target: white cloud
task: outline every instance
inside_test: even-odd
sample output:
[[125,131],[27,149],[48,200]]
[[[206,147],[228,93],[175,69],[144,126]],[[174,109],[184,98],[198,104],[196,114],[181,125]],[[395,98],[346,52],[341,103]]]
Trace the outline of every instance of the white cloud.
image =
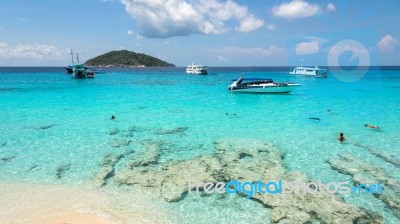
[[235,28],[236,31],[243,32],[249,32],[256,29],[261,28],[259,27],[263,26],[264,22],[263,20],[255,18],[254,16],[250,16],[244,19],[240,22],[240,26]]
[[317,15],[320,11],[320,6],[316,4],[312,4],[302,0],[293,0],[290,2],[285,2],[281,4],[278,6],[274,6],[272,9],[272,14],[277,17],[287,18],[285,19],[291,20],[299,18],[304,18],[313,16]]
[[128,30],[127,33],[129,35],[133,35],[134,32],[132,30]]
[[30,44],[19,44],[14,47],[8,45],[4,43],[0,43],[0,57],[11,58],[25,58],[36,59],[49,58],[60,57],[63,55],[63,51],[62,51],[58,49],[54,46],[45,44],[36,44],[38,43]]
[[[226,1],[218,0],[127,0],[120,0],[125,7],[125,10],[136,20],[142,31],[142,35],[146,37],[160,37],[183,36],[193,34],[218,34],[226,32],[232,28],[239,32],[249,32],[263,26],[264,21],[251,14],[246,6],[240,5],[231,0]],[[232,24],[232,21],[238,25],[228,26],[227,23]]]
[[377,47],[383,52],[390,52],[394,51],[395,48],[400,45],[399,40],[390,35],[385,35],[387,36],[382,37],[378,43],[377,42]]
[[307,42],[316,42],[320,45],[327,43],[329,40],[324,38],[313,36],[304,36],[305,39],[310,40]]
[[328,3],[327,8],[326,6],[326,11],[329,12],[335,12],[336,10],[336,6],[332,3]]
[[318,42],[302,42],[296,45],[296,55],[312,54],[320,52],[319,51],[319,46]]

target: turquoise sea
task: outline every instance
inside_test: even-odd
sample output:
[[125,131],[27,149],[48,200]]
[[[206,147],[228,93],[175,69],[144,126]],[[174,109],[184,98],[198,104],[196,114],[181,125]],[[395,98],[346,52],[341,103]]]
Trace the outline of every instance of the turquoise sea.
[[[351,177],[332,169],[327,160],[341,153],[350,153],[370,164],[380,167],[395,180],[400,181],[400,168],[372,154],[367,147],[391,154],[400,159],[400,67],[373,67],[365,71],[346,69],[330,71],[328,78],[297,77],[288,75],[289,68],[238,67],[211,68],[208,76],[186,75],[183,68],[136,68],[106,69],[106,74],[98,74],[95,79],[74,80],[60,68],[0,68],[0,182],[26,182],[36,184],[87,185],[97,171],[105,156],[110,153],[120,153],[126,150],[139,150],[143,140],[161,140],[169,143],[168,147],[164,147],[160,157],[160,162],[185,160],[214,153],[214,142],[220,139],[259,139],[274,144],[284,155],[285,169],[306,174],[309,178],[326,182],[350,181]],[[184,223],[268,223],[269,215],[264,207],[251,201],[223,201],[213,197],[201,197],[195,204],[188,199],[173,203],[166,203],[166,208],[176,215],[173,222]],[[227,85],[240,76],[271,78],[277,81],[301,83],[301,87],[288,94],[240,94],[227,92]],[[386,223],[399,223],[400,221],[384,203],[370,195],[351,194],[344,197],[345,202],[377,212],[384,217]],[[181,128],[183,132],[161,135],[159,130],[171,130]],[[339,132],[344,133],[348,143],[340,144],[337,139]],[[127,146],[113,147],[116,141],[131,141]],[[379,125],[380,131],[364,128],[364,124]],[[127,136],[124,131],[133,127],[137,131]],[[110,185],[107,189],[116,191],[122,187]],[[117,165],[117,170],[123,167],[126,160]],[[351,79],[365,73],[359,80]],[[111,133],[117,129],[121,133]],[[113,114],[117,119],[111,120]]]

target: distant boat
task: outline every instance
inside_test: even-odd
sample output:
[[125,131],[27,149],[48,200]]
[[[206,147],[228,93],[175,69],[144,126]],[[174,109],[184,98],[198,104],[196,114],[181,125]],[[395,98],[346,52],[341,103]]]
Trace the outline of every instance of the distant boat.
[[74,65],[74,69],[73,78],[75,79],[79,79],[94,78],[95,76],[94,72],[90,70],[85,66],[82,64],[76,64],[78,65]]
[[64,67],[66,69],[66,73],[69,74],[73,74],[73,72],[74,66],[68,66]]
[[295,75],[300,75],[316,77],[324,78],[327,77],[327,70],[325,69],[321,69],[317,67],[307,67],[299,66],[301,67],[297,67],[291,72],[288,74]]
[[85,64],[79,64],[79,59],[78,52],[77,55],[77,60],[78,64],[76,64],[74,65],[73,74],[73,78],[75,79],[79,79],[94,78],[95,76],[94,72],[83,65]]
[[192,65],[188,65],[188,67],[186,69],[186,73],[191,74],[205,75],[208,74],[208,68],[207,66],[199,65],[194,65],[192,62]]
[[66,69],[66,73],[69,74],[73,74],[74,66],[73,53],[71,48],[70,53],[71,57],[71,61],[72,65],[71,65],[64,67]]
[[292,91],[294,89],[302,85],[298,84],[290,83],[277,83],[275,82],[271,79],[249,78],[245,78],[239,77],[239,79],[235,80],[227,89],[233,92],[252,93],[288,93]]
[[92,71],[96,74],[100,74],[105,73],[105,70],[103,69],[93,69]]

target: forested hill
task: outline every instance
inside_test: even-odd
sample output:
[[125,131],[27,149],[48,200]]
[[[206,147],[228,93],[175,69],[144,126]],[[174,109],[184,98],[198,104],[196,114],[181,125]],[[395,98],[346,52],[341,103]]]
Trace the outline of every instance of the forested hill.
[[91,59],[85,62],[86,66],[109,67],[175,67],[175,65],[164,61],[154,57],[141,53],[136,53],[131,51],[125,50],[119,50],[117,51],[112,51],[101,55]]

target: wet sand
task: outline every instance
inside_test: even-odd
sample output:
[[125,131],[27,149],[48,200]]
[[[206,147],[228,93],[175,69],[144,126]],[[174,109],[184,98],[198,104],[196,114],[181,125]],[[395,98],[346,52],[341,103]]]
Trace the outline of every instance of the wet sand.
[[135,199],[136,204],[132,204],[132,200],[124,205],[116,205],[115,201],[119,199],[114,198],[116,193],[111,194],[96,189],[92,190],[75,187],[70,187],[54,185],[39,185],[27,183],[0,183],[0,223],[5,224],[12,224],[16,223],[21,224],[112,224],[135,223],[168,223],[167,216],[162,214],[164,211],[155,210],[143,205],[144,201]]

